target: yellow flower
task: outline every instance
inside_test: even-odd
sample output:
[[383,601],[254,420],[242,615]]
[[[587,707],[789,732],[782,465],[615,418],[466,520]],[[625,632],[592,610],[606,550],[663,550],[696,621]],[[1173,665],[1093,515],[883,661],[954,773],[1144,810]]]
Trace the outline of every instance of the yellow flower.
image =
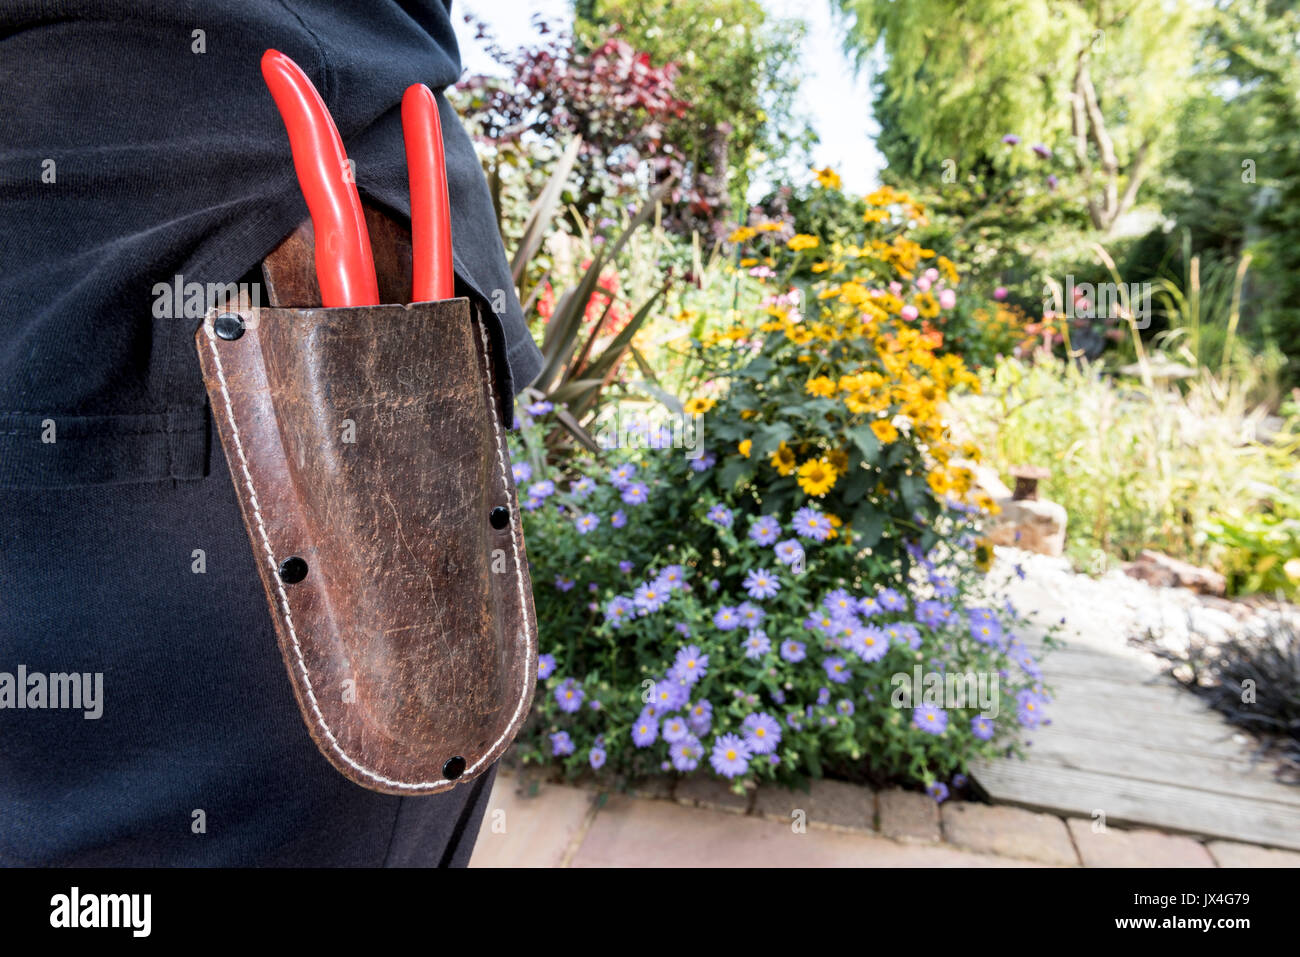
[[738,450],[742,456],[749,459],[752,446],[752,440],[748,439],[745,439],[738,444]]
[[840,177],[831,167],[827,167],[820,169],[814,169],[819,186],[830,189],[838,189],[843,185]]
[[739,243],[747,241],[757,235],[757,230],[751,227],[745,226],[736,228],[727,238],[727,241],[733,243]]
[[741,267],[747,268],[755,266],[758,264],[758,259],[753,257],[749,257],[740,260],[738,264]]
[[897,440],[899,435],[898,430],[891,421],[884,419],[879,419],[874,421],[870,424],[870,428],[880,442],[886,444],[892,443]]
[[794,473],[796,460],[794,452],[782,441],[777,449],[770,457],[770,463],[782,477]]
[[766,222],[753,227],[759,232],[772,232],[781,230],[785,225],[781,222]]
[[983,572],[988,572],[993,563],[994,557],[994,551],[992,542],[986,538],[981,538],[976,542],[973,554],[976,567]]
[[886,211],[879,209],[868,209],[864,212],[863,219],[865,223],[873,223],[888,221],[889,216]]
[[806,462],[798,468],[798,483],[805,493],[814,497],[824,496],[834,485],[838,477],[838,472],[829,462],[823,459],[814,459]]
[[750,409],[742,409],[740,413],[741,420],[749,420],[755,418],[758,414],[756,410]]
[[820,244],[819,238],[806,234],[796,234],[786,244],[792,251],[798,251],[815,248]]
[[814,263],[811,267],[812,272],[817,273],[824,272],[832,268],[832,264],[828,262],[822,261],[823,262]]
[[943,497],[949,489],[949,485],[947,477],[942,471],[936,470],[929,473],[927,477],[927,481],[932,491],[936,497]]
[[836,390],[836,386],[835,381],[826,376],[819,376],[809,379],[805,384],[805,391],[811,395],[821,397],[830,397],[834,395]]
[[803,345],[809,342],[813,337],[813,333],[807,327],[800,325],[792,325],[786,330],[786,334],[790,341],[796,345]]
[[687,414],[696,415],[700,415],[706,413],[716,405],[716,400],[709,398],[693,398],[684,403],[684,409]]

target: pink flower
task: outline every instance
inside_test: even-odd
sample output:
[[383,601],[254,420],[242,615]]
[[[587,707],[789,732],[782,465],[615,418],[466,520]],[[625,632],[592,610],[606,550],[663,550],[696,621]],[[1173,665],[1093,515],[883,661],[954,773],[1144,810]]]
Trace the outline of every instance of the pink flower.
[[924,272],[924,277],[932,283],[937,281],[939,278],[939,272],[937,268],[931,267]]
[[998,301],[1005,300],[1008,294],[1008,290],[1003,286],[997,286],[993,293],[993,298]]
[[902,318],[909,321],[917,320],[919,314],[918,309],[913,305],[909,304],[902,307],[901,314]]
[[940,307],[944,309],[950,309],[954,307],[956,303],[956,294],[954,290],[950,289],[942,289],[939,294],[938,299]]
[[901,295],[902,289],[901,283],[892,280],[889,284],[889,288],[891,293],[896,296]]
[[922,292],[925,292],[929,290],[931,286],[931,280],[923,276],[916,280],[915,285],[918,290]]

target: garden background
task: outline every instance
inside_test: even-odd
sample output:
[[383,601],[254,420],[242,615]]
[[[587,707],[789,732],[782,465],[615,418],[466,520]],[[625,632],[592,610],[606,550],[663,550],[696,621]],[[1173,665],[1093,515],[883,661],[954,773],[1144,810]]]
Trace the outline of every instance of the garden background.
[[[517,748],[524,763],[624,783],[657,776],[722,778],[739,793],[763,780],[795,786],[820,777],[922,788],[939,802],[967,787],[971,762],[1021,753],[1027,734],[1051,717],[1053,688],[1040,660],[1060,623],[1036,623],[1010,600],[1022,550],[1063,556],[1075,574],[1101,580],[1121,566],[1252,606],[1292,600],[1300,580],[1300,488],[1296,480],[1300,233],[1300,17],[1287,3],[1024,0],[986,2],[831,0],[810,14],[758,0],[582,0],[545,4],[530,25],[472,3],[460,36],[474,71],[451,92],[480,149],[515,278],[546,367],[521,398],[513,451],[543,649],[534,712]],[[1208,652],[1193,641],[1169,653],[1182,680],[1274,746],[1294,772],[1300,731],[1300,654],[1293,630],[1273,628],[1266,638],[1241,633]],[[962,707],[894,680],[915,670],[970,691]],[[1263,676],[1270,698],[1247,716],[1233,697],[1242,673]]]

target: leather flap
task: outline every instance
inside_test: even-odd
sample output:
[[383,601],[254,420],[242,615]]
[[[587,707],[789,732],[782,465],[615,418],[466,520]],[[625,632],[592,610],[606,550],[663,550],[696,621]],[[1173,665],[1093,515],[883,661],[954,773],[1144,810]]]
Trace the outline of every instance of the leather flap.
[[479,774],[502,754],[528,713],[536,678],[536,627],[521,526],[486,329],[465,298],[428,303],[347,308],[243,308],[209,312],[196,338],[207,388],[276,627],[279,644],[304,718],[319,748],[344,775],[367,788],[395,794],[436,793]]

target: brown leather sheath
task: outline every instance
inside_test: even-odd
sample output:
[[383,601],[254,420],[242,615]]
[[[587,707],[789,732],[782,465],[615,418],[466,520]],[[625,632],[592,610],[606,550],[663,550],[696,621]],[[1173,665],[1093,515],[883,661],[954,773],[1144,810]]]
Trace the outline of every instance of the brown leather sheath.
[[[468,300],[321,309],[314,274],[312,228],[306,222],[262,266],[272,306],[254,309],[249,302],[210,310],[196,336],[203,375],[294,693],[313,740],[341,773],[364,787],[394,795],[442,792],[485,771],[505,750],[527,715],[536,679],[536,626],[520,517],[506,446],[503,398],[496,385],[487,328]],[[370,209],[368,219],[382,298],[400,304],[410,295],[410,236],[395,223]]]

